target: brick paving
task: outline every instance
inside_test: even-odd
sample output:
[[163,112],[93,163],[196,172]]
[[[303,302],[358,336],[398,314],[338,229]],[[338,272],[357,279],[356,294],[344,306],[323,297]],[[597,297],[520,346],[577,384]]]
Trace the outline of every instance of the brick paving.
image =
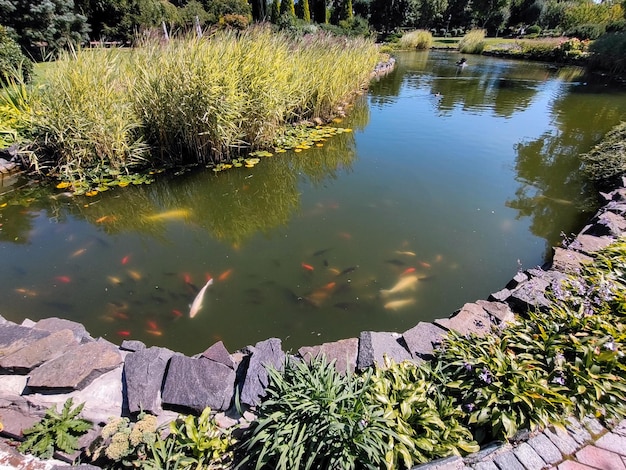
[[626,420],[622,421],[611,429],[606,429],[597,419],[587,418],[581,423],[574,419],[570,419],[566,429],[551,426],[521,442],[500,444],[497,448],[490,447],[489,451],[475,454],[463,458],[443,459],[414,467],[412,470],[577,470],[626,470]]

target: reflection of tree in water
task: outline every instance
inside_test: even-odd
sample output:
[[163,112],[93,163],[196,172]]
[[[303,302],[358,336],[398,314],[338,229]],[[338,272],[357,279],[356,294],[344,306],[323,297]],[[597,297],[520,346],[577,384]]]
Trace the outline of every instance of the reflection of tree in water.
[[[516,192],[516,199],[507,202],[507,206],[518,210],[518,217],[532,217],[531,228],[532,233],[547,240],[549,248],[559,243],[562,232],[569,233],[577,231],[580,225],[597,206],[596,192],[585,180],[581,172],[579,155],[589,150],[614,125],[618,123],[626,110],[626,104],[612,100],[605,95],[601,97],[587,92],[583,86],[576,86],[568,93],[561,94],[552,107],[552,114],[557,129],[552,132],[547,132],[535,140],[519,143],[516,148],[517,153],[516,164],[517,180],[521,183]],[[567,220],[577,221],[568,225]]]

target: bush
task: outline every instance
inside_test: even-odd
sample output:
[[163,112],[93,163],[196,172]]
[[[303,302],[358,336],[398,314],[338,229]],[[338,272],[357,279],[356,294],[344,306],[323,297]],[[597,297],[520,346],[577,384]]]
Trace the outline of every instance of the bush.
[[219,21],[219,25],[222,27],[230,28],[239,30],[243,30],[247,28],[249,24],[249,19],[245,16],[237,14],[227,14],[222,16]]
[[590,55],[589,62],[589,68],[603,70],[618,75],[623,75],[626,71],[626,32],[619,32],[617,33],[608,33],[603,35],[592,43],[589,48]]
[[20,47],[15,40],[10,37],[5,27],[0,25],[0,70],[2,74],[0,77],[0,85],[6,84],[10,78],[16,78],[20,80],[28,81],[32,75],[33,67],[32,63],[22,52]]
[[341,28],[342,34],[352,37],[360,36],[365,37],[369,37],[372,35],[372,31],[367,20],[360,16],[356,15],[349,19],[343,20],[339,22],[339,27]]
[[461,53],[474,54],[480,54],[484,49],[486,45],[485,38],[485,30],[481,29],[474,29],[465,34],[461,40],[459,41],[458,48]]
[[540,34],[542,30],[540,26],[538,25],[532,25],[526,28],[526,34],[529,35],[535,35],[535,36]]
[[565,31],[564,35],[570,37],[576,37],[583,40],[587,39],[594,40],[598,38],[605,33],[605,25],[601,24],[582,24],[572,27]]
[[267,396],[257,409],[257,418],[246,432],[240,450],[244,457],[241,464],[248,464],[256,468],[268,468],[288,470],[299,468],[325,468],[330,469],[379,468],[384,464],[386,455],[390,451],[391,423],[378,403],[371,399],[372,376],[367,374],[359,377],[351,375],[341,376],[336,370],[334,364],[321,359],[313,359],[310,365],[303,362],[287,362],[283,375],[275,369],[269,369],[269,384],[266,390]]
[[608,188],[613,186],[626,172],[626,122],[622,122],[611,130],[598,145],[597,145],[588,153],[581,155],[584,174],[602,188]]
[[401,47],[405,49],[428,49],[432,46],[433,40],[433,36],[429,31],[423,30],[415,30],[405,34],[401,37],[399,42]]

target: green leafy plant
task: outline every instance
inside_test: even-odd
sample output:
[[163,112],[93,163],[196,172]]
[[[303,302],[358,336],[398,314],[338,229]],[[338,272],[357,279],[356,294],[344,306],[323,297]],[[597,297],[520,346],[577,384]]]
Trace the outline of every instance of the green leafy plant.
[[391,428],[394,432],[392,447],[386,455],[386,464],[389,469],[400,468],[401,463],[405,468],[411,468],[416,464],[451,455],[462,455],[479,449],[469,429],[461,423],[462,413],[451,398],[442,393],[442,388],[437,386],[432,377],[433,372],[428,365],[419,366],[407,361],[399,364],[385,358],[384,369],[377,369],[372,378],[371,398],[384,409],[385,417],[391,420]]
[[373,399],[370,391],[372,384],[371,374],[342,376],[336,370],[333,362],[329,363],[323,358],[314,358],[311,363],[288,361],[283,374],[272,368],[269,369],[269,384],[266,397],[257,410],[258,416],[247,431],[239,448],[243,458],[239,466],[249,465],[255,468],[293,469],[298,468],[363,468],[376,469],[384,465],[385,455],[389,452],[394,434],[391,428],[392,421],[385,417],[383,408]]
[[21,452],[27,452],[44,459],[51,458],[56,450],[70,454],[78,450],[78,438],[92,428],[92,422],[78,417],[84,407],[83,403],[72,409],[73,399],[69,398],[65,403],[60,414],[56,411],[56,405],[47,410],[43,419],[32,427],[23,431],[26,440],[17,448]]

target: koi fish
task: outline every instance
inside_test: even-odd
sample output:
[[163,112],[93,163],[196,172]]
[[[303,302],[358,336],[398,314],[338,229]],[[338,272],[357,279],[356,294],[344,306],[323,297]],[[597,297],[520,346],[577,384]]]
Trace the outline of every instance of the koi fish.
[[346,232],[341,232],[337,235],[340,237],[346,240],[348,240],[352,239],[352,235]]
[[183,314],[179,310],[175,309],[174,310],[173,308],[172,313],[175,317],[181,317]]
[[118,285],[122,283],[121,279],[115,276],[107,276],[107,278],[111,284]]
[[[227,280],[230,276],[232,274],[233,270],[232,268],[229,269],[221,273],[218,277],[218,281],[223,281]],[[211,279],[208,281],[210,282],[213,280]]]
[[404,276],[408,274],[412,273],[416,271],[416,268],[412,267],[410,267],[406,269],[401,273],[401,276]]
[[324,286],[324,289],[328,290],[332,290],[336,285],[336,282],[330,282]]
[[384,304],[384,308],[388,310],[397,310],[411,305],[415,303],[415,299],[398,299],[400,300],[395,300],[388,302]]
[[337,270],[339,269],[333,268],[332,267],[328,269],[330,272],[338,276],[339,274],[340,276],[341,271]]
[[194,318],[195,316],[203,306],[203,300],[206,289],[213,283],[213,279],[210,279],[200,291],[196,297],[191,305],[190,310],[190,315],[189,313],[190,318]]
[[312,271],[314,270],[314,267],[310,265],[303,262],[302,261],[301,265],[305,270]]
[[148,322],[147,320],[147,324],[150,330],[157,330],[159,329],[157,323],[153,321],[149,320]]
[[175,209],[172,210],[147,216],[144,217],[144,219],[151,221],[169,220],[176,219],[185,219],[189,217],[192,212],[188,209]]
[[411,251],[400,251],[398,250],[394,252],[399,255],[410,256],[415,257],[416,255],[417,254]]
[[384,262],[395,266],[402,266],[406,265],[406,263],[400,260],[396,259],[389,259]]
[[146,330],[146,333],[150,334],[154,336],[159,336],[159,337],[163,335],[163,332],[160,330]]
[[320,250],[319,250],[313,253],[313,255],[314,257],[321,256],[321,255],[326,253],[332,249],[333,248],[328,248]]
[[99,224],[109,221],[113,221],[117,218],[115,216],[105,215],[95,220],[95,222]]
[[125,265],[130,261],[131,255],[125,255],[121,260],[121,264],[124,265]]
[[415,290],[418,279],[417,275],[409,275],[407,276],[403,276],[392,288],[388,289],[383,289],[380,291],[382,296],[387,296],[403,292],[409,290]]
[[75,258],[84,254],[87,250],[86,248],[82,248],[77,250],[70,255],[70,258]]
[[34,291],[29,289],[23,288],[16,288],[15,291],[16,292],[25,296],[26,297],[35,297],[38,295],[37,292]]
[[348,274],[354,271],[358,268],[358,265],[355,266],[351,267],[350,267],[343,270],[337,274],[337,276],[341,276],[347,274]]
[[124,337],[129,337],[131,333],[127,330],[122,330],[117,332],[118,335]]
[[127,270],[128,274],[133,280],[138,281],[142,279],[142,275],[137,271],[131,270]]
[[420,261],[419,263],[422,267],[427,268],[431,268],[431,264],[427,262],[423,261]]
[[71,282],[71,278],[68,276],[63,275],[61,276],[56,276],[55,279],[56,280],[62,283],[64,283],[66,284]]
[[123,312],[117,311],[112,314],[115,318],[123,320],[127,320],[129,318],[128,314],[127,314]]

